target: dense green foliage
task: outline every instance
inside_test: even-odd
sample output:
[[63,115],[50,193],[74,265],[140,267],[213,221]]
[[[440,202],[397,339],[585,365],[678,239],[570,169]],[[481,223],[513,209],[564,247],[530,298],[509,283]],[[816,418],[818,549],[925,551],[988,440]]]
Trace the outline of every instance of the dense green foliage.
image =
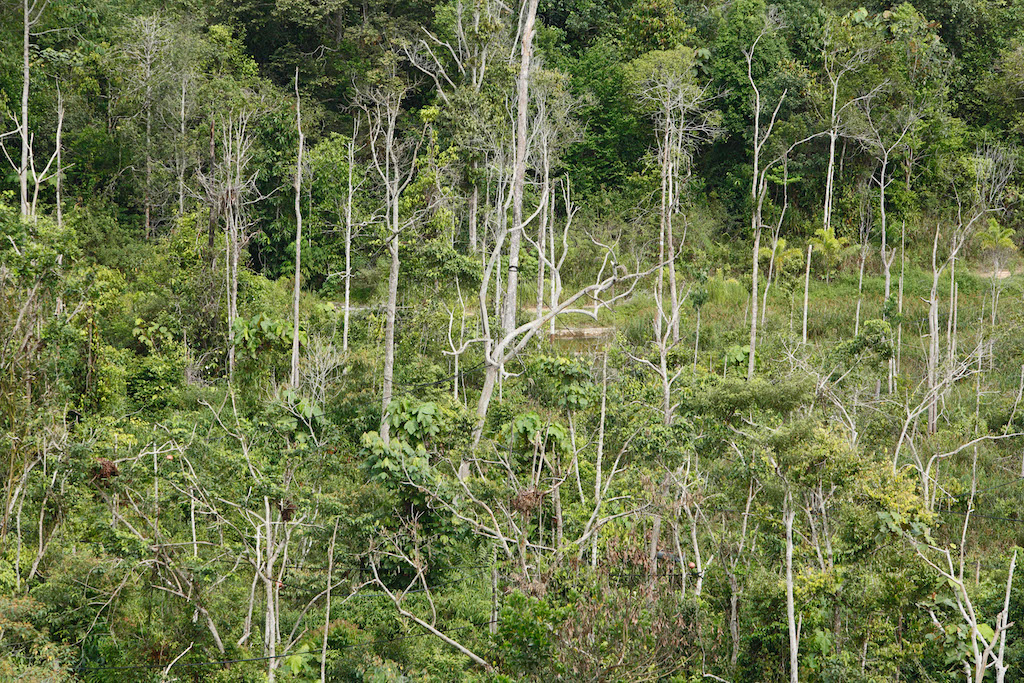
[[486,0],[208,0],[40,0],[0,5],[0,98],[5,170],[0,194],[0,681],[556,681],[1024,681],[1024,581],[1013,575],[1023,523],[1024,281],[1017,274],[1024,130],[1024,10],[1020,4],[933,0],[893,5],[751,0],[540,0],[526,80],[518,80],[529,4]]

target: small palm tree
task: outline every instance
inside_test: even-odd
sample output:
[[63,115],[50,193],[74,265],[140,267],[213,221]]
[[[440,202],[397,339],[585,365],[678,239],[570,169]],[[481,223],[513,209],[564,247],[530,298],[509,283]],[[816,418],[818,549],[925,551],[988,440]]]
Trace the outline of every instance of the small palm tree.
[[993,277],[997,277],[1003,260],[1016,251],[1017,247],[1013,240],[1014,230],[1010,228],[1004,228],[994,218],[990,217],[984,230],[980,231],[978,235],[982,251],[990,258],[993,269]]
[[781,275],[790,275],[798,271],[803,261],[803,250],[795,247],[787,247],[785,240],[780,240],[778,251],[776,258],[776,268]]
[[[769,275],[766,288],[771,286],[776,281],[784,281],[796,271],[798,270],[802,262],[803,250],[788,246],[787,239],[779,237],[776,242],[774,250],[771,246],[762,246],[759,250],[759,258],[764,263]],[[774,251],[774,261],[772,260]]]
[[[981,248],[991,260],[992,269],[991,284],[992,291],[991,322],[992,327],[995,328],[999,297],[1001,290],[999,283],[1000,275],[1000,267],[1003,259],[1007,258],[1018,249],[1013,240],[1014,231],[1009,228],[1004,228],[993,218],[989,216],[985,229],[978,233]],[[995,335],[992,335],[988,343],[989,367],[994,368],[994,351]]]
[[836,235],[833,227],[816,229],[811,240],[814,250],[821,255],[825,265],[825,277],[826,283],[830,282],[830,277],[837,272],[839,266],[848,254],[851,248],[849,237]]

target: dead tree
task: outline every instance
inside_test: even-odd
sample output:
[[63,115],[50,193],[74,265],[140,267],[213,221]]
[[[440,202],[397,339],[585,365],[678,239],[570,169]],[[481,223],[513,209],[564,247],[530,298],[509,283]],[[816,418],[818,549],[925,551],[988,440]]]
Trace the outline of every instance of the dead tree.
[[144,228],[147,237],[152,236],[155,202],[154,194],[156,190],[154,179],[153,125],[157,106],[171,68],[166,57],[172,41],[165,19],[159,15],[136,18],[132,23],[131,29],[134,39],[126,44],[123,57],[129,72],[129,95],[138,102],[143,121],[144,168],[143,191]]
[[[34,136],[31,130],[29,101],[31,78],[31,54],[33,43],[33,38],[39,35],[34,29],[41,22],[43,14],[48,4],[48,0],[21,0],[22,25],[22,83],[20,107],[20,114],[11,114],[15,127],[14,131],[0,136],[0,148],[18,177],[21,217],[26,220],[36,220],[36,202],[42,184],[54,176],[49,170],[60,151],[60,138],[64,115],[63,101],[58,90],[58,116],[56,148],[41,171],[37,171],[35,163],[35,155],[33,150]],[[20,161],[15,161],[3,143],[3,139],[12,134],[17,134],[20,141]],[[29,184],[31,175],[33,189],[30,200]],[[62,169],[58,161],[56,173],[58,177]]]
[[[672,389],[682,372],[682,366],[673,369],[668,366],[671,353],[680,341],[673,334],[681,309],[677,302],[672,302],[670,306],[665,305],[663,292],[656,287],[655,298],[657,310],[653,324],[653,344],[657,351],[657,362],[636,355],[624,349],[625,353],[634,361],[648,368],[657,376],[661,386],[661,404],[662,422],[666,427],[672,424],[675,407],[672,402]],[[674,253],[666,258],[674,260]]]
[[412,220],[401,216],[400,207],[403,194],[415,176],[420,139],[402,139],[397,125],[402,109],[402,103],[410,87],[399,75],[397,58],[393,55],[387,55],[383,66],[386,77],[378,83],[362,88],[357,97],[358,105],[364,113],[368,126],[368,142],[373,167],[381,181],[385,192],[385,210],[386,242],[390,263],[386,312],[384,362],[382,382],[382,416],[380,428],[381,438],[387,443],[389,436],[387,412],[392,399],[393,387],[396,317],[400,264],[400,242],[402,233]]
[[874,53],[873,47],[858,45],[848,35],[844,35],[844,29],[837,20],[831,20],[826,27],[821,53],[824,71],[828,82],[828,130],[829,150],[823,207],[823,227],[826,232],[832,227],[832,215],[834,204],[836,153],[836,141],[846,133],[846,119],[848,110],[854,107],[860,98],[851,98],[841,101],[841,86],[844,78],[853,74],[871,59]]
[[[501,369],[521,352],[535,335],[560,313],[576,313],[595,317],[595,309],[588,310],[574,307],[577,301],[588,298],[598,300],[598,308],[607,306],[630,295],[639,279],[654,270],[627,272],[624,266],[615,266],[611,275],[578,291],[557,305],[553,305],[545,315],[522,324],[497,338],[493,335],[487,315],[481,315],[484,349],[485,377],[477,407],[473,439],[474,445],[479,445],[487,412]],[[486,289],[501,254],[501,238],[495,247],[486,268],[479,296],[481,311],[486,311]],[[626,285],[625,290],[612,296],[607,300],[601,301],[599,296],[618,284]]]
[[[697,81],[694,56],[691,50],[681,49],[670,52],[652,53],[641,61],[643,72],[635,85],[636,93],[651,111],[658,134],[657,153],[661,175],[660,210],[659,261],[667,262],[672,340],[679,341],[680,298],[674,259],[668,259],[666,255],[676,253],[673,220],[678,212],[685,187],[692,172],[692,157],[697,146],[715,139],[721,132],[718,113],[711,108],[714,97],[708,85],[702,85]],[[662,287],[663,276],[659,273],[658,288]]]
[[[865,201],[866,195],[861,193],[859,232],[859,238],[860,247],[858,255],[858,293],[855,317],[855,324],[854,337],[859,334],[863,293],[863,283],[865,264],[867,260],[868,254],[871,225],[871,210],[869,204]],[[893,249],[893,256],[897,253]]]
[[861,146],[876,159],[878,166],[872,180],[878,188],[878,213],[881,244],[881,259],[885,281],[884,297],[887,301],[891,294],[891,267],[896,254],[896,249],[889,250],[887,244],[887,223],[886,190],[894,179],[890,166],[894,156],[902,147],[921,117],[920,111],[909,103],[894,108],[891,102],[881,100],[881,96],[892,86],[888,82],[857,99],[862,121],[859,131],[855,135]]
[[[494,667],[483,658],[444,632],[437,624],[437,611],[433,598],[433,592],[426,579],[426,560],[423,546],[424,542],[419,532],[417,520],[405,520],[404,525],[407,534],[412,537],[414,547],[408,552],[400,540],[393,536],[385,536],[380,543],[375,543],[370,550],[370,566],[373,573],[372,583],[388,597],[399,613],[473,661],[476,665],[489,672],[494,671]],[[393,589],[380,576],[380,561],[385,558],[398,562],[415,574],[404,589]],[[429,603],[431,615],[424,617],[417,614],[405,602],[406,594],[412,590]]]
[[507,335],[514,329],[518,310],[518,272],[522,239],[526,224],[524,220],[524,196],[528,146],[528,129],[530,96],[529,87],[535,22],[539,0],[523,0],[523,16],[520,37],[520,62],[516,85],[516,110],[513,165],[511,195],[512,211],[512,225],[509,236],[508,271],[505,295],[502,306],[502,332]]
[[[488,0],[470,2],[459,0],[454,5],[454,20],[447,35],[436,34],[423,27],[424,36],[404,46],[403,50],[410,63],[434,81],[435,90],[447,105],[458,91],[467,89],[478,97],[485,82],[485,76],[494,64],[501,64],[501,54],[507,51],[512,38],[508,23],[509,7],[500,1]],[[480,248],[478,230],[481,201],[478,174],[480,163],[475,157],[468,163],[467,174],[469,186],[468,207],[469,250],[475,254]]]
[[783,92],[771,113],[766,124],[761,121],[767,111],[761,92],[753,76],[753,61],[759,42],[782,27],[782,21],[773,10],[765,15],[763,26],[749,48],[743,49],[746,66],[747,79],[753,93],[752,110],[754,123],[752,156],[751,205],[751,227],[753,242],[749,351],[747,375],[749,380],[754,377],[755,367],[758,320],[758,275],[760,242],[763,223],[762,214],[768,188],[768,172],[773,164],[765,164],[762,157],[777,122],[779,113],[787,93]]
[[1015,167],[1015,157],[1004,150],[994,147],[977,149],[973,159],[972,172],[968,178],[953,182],[952,191],[956,204],[950,221],[952,228],[947,236],[948,251],[940,264],[938,256],[940,229],[937,223],[932,248],[932,283],[928,301],[929,309],[928,321],[929,337],[927,365],[928,388],[933,400],[928,409],[928,434],[934,434],[937,428],[937,407],[942,394],[935,389],[939,386],[940,341],[938,311],[939,300],[938,290],[940,275],[949,267],[951,284],[950,309],[950,328],[947,334],[947,374],[953,373],[955,340],[951,328],[955,303],[954,292],[955,281],[953,271],[960,252],[985,218],[1002,210],[1002,195]]
[[302,236],[301,185],[303,170],[303,156],[305,141],[301,121],[301,103],[298,86],[298,68],[296,68],[295,81],[296,109],[296,125],[298,137],[298,145],[294,189],[295,194],[294,207],[296,222],[294,276],[293,295],[293,334],[291,356],[291,368],[290,383],[292,387],[297,387],[299,382],[299,349],[300,345],[299,324],[299,312],[301,277],[301,246]]
[[[1014,625],[1010,620],[1010,601],[1017,557],[1015,549],[1009,565],[1002,609],[995,617],[994,626],[989,626],[972,596],[973,591],[968,589],[968,579],[965,572],[968,529],[974,509],[976,490],[976,475],[971,489],[970,504],[962,526],[959,545],[941,546],[927,538],[923,538],[907,533],[903,534],[918,555],[952,593],[955,619],[967,629],[969,654],[961,663],[968,683],[982,683],[986,678],[986,671],[994,669],[996,680],[1000,683],[1005,682],[1008,665],[1005,660],[1006,650],[1006,632]],[[926,607],[933,625],[942,632],[947,628],[934,607]],[[975,448],[975,467],[978,453]]]
[[18,176],[21,212],[22,218],[29,219],[33,217],[31,206],[29,202],[28,183],[33,164],[32,143],[29,121],[29,102],[31,71],[30,53],[32,49],[33,29],[40,22],[49,0],[22,0],[21,4],[23,25],[22,58],[22,83],[20,116],[15,117],[16,132],[19,136],[21,145],[20,154],[20,163],[15,163],[4,146],[4,152]]
[[227,294],[227,345],[229,379],[233,380],[235,365],[235,324],[238,317],[237,298],[240,267],[244,267],[243,258],[244,249],[254,234],[254,224],[250,215],[250,207],[264,198],[257,190],[256,181],[258,170],[251,168],[255,135],[252,127],[261,112],[262,100],[249,92],[246,101],[219,116],[221,136],[218,156],[209,172],[199,174],[199,179],[207,204],[211,206],[211,215],[217,209],[223,221],[225,238],[225,278]]

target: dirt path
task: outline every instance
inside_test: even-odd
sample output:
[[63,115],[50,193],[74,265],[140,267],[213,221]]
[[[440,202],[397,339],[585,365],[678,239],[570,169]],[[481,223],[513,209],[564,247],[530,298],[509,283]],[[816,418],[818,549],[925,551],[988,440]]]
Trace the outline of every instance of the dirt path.
[[[996,279],[1001,280],[1009,278],[1012,274],[1010,270],[1006,269],[1000,269],[994,273]],[[980,277],[988,279],[993,277],[993,271],[978,271],[977,274]]]
[[581,328],[567,328],[557,329],[548,336],[552,341],[575,340],[585,341],[598,340],[608,340],[614,337],[616,331],[614,327],[585,327]]
[[[548,335],[549,341],[564,342],[580,341],[585,342],[609,342],[615,338],[616,328],[603,326],[591,326],[589,327],[561,327]],[[383,305],[352,305],[349,309],[350,313],[361,313],[369,311],[383,311]],[[338,313],[344,313],[344,302],[334,302]],[[522,310],[536,314],[536,306],[522,306]],[[470,309],[466,312],[470,315],[475,315],[478,311],[474,309]],[[542,312],[547,312],[548,306],[542,307]],[[402,306],[404,310],[413,306]]]

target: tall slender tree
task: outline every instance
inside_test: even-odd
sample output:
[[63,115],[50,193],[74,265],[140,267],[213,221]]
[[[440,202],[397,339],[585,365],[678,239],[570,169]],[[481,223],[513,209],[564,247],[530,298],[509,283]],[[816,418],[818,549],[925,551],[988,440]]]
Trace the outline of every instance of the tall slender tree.
[[295,80],[296,125],[298,141],[296,168],[293,186],[295,195],[294,200],[294,207],[296,223],[294,273],[293,298],[293,330],[291,356],[291,366],[290,383],[293,388],[299,385],[299,369],[300,327],[299,310],[301,286],[302,210],[301,212],[303,162],[305,139],[302,127],[301,114],[301,100],[299,91],[298,68],[296,68]]
[[373,167],[379,177],[385,192],[385,241],[390,260],[386,308],[384,361],[382,377],[382,415],[379,434],[386,444],[389,440],[388,409],[392,400],[395,356],[395,337],[400,269],[400,242],[402,234],[408,223],[401,214],[401,202],[404,192],[415,177],[420,138],[403,139],[398,125],[404,99],[409,91],[409,85],[400,75],[397,56],[389,53],[383,59],[378,82],[363,87],[358,94],[357,101],[364,114],[367,124],[368,143]]
[[533,44],[537,11],[539,0],[524,0],[520,36],[520,60],[516,86],[516,115],[511,196],[512,210],[512,226],[509,233],[508,268],[505,293],[502,308],[502,330],[505,335],[515,329],[518,310],[518,291],[520,256],[523,233],[525,229],[524,214],[524,198],[528,148],[531,63],[533,59]]

